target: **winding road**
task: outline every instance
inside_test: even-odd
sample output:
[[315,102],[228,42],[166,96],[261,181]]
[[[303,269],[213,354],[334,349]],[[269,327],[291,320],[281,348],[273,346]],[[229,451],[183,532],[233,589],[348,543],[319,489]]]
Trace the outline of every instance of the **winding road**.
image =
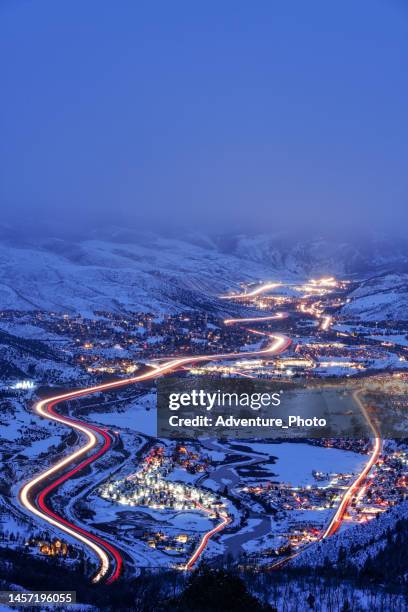
[[[20,490],[19,498],[23,507],[34,515],[66,533],[88,547],[98,557],[99,567],[92,580],[95,584],[103,580],[110,584],[120,576],[123,565],[122,555],[112,544],[99,536],[69,521],[55,512],[48,503],[48,496],[62,484],[104,455],[111,447],[113,438],[108,430],[61,414],[54,409],[58,404],[77,398],[157,378],[186,366],[200,362],[228,360],[266,355],[276,355],[286,350],[292,341],[284,335],[277,333],[267,333],[249,329],[253,333],[268,336],[272,343],[262,350],[236,352],[221,354],[212,354],[175,358],[160,364],[151,364],[151,369],[141,375],[74,391],[39,401],[34,407],[37,414],[71,428],[85,436],[86,444],[77,449],[26,483]],[[354,496],[363,485],[371,469],[377,460],[381,449],[381,441],[379,432],[367,413],[359,395],[359,391],[355,391],[354,397],[373,431],[374,443],[372,454],[361,472],[347,489],[333,517],[319,539],[327,538],[337,531],[343,521],[346,511]],[[184,566],[188,570],[193,567],[205,549],[211,537],[226,527],[231,520],[226,513],[218,515],[221,520],[214,528],[204,534],[195,550]],[[280,312],[266,316],[224,320],[225,325],[272,321],[287,318],[287,313]],[[222,296],[226,299],[239,299],[256,297],[265,292],[280,286],[280,283],[266,283],[248,293]],[[271,567],[278,568],[301,553],[304,548],[274,563]],[[320,329],[327,331],[332,321],[332,317],[325,316]],[[306,311],[320,319],[321,312]],[[198,507],[205,512],[209,512],[205,507]]]
[[[353,394],[353,398],[359,407],[365,418],[373,434],[373,448],[368,460],[362,470],[352,482],[342,496],[340,503],[326,528],[320,535],[317,541],[320,541],[334,534],[340,527],[344,519],[347,510],[354,496],[360,492],[365,485],[366,480],[372,468],[378,460],[381,450],[381,435],[375,423],[371,418],[366,409],[361,399],[361,390],[356,390]],[[317,307],[317,302],[308,309],[303,303],[300,308],[301,312],[312,315],[318,319],[322,319],[321,330],[328,331],[333,321],[333,317],[329,315],[324,315]],[[226,324],[265,321],[275,319],[282,319],[288,317],[287,313],[276,313],[273,315],[264,317],[239,319],[228,319],[223,322]],[[249,293],[226,296],[224,297],[243,299],[241,298],[255,297],[269,291],[279,285],[272,283],[267,283],[260,286]],[[281,567],[296,557],[313,544],[313,542],[277,561],[270,566],[272,568],[277,568]],[[249,330],[255,333],[264,334],[255,330]]]
[[[85,445],[77,449],[25,484],[20,491],[19,498],[24,508],[38,517],[89,547],[96,555],[99,561],[99,567],[92,580],[95,584],[103,579],[109,584],[119,578],[123,565],[123,560],[120,552],[110,543],[99,536],[78,526],[59,515],[47,503],[47,498],[52,491],[95,461],[108,451],[112,443],[112,438],[109,432],[97,426],[61,414],[54,409],[60,403],[95,393],[103,392],[124,386],[152,379],[174,371],[188,364],[206,361],[215,361],[263,355],[279,354],[289,347],[291,340],[282,334],[268,334],[272,342],[267,348],[256,351],[237,352],[222,354],[214,354],[193,356],[173,359],[161,365],[156,365],[146,373],[133,377],[74,391],[39,401],[35,406],[35,411],[41,416],[67,426],[84,435],[87,440]],[[205,548],[210,538],[228,524],[230,517],[222,516],[219,524],[203,536],[198,547],[186,564],[186,569],[191,569]],[[87,457],[77,464],[77,460]]]
[[364,415],[369,426],[373,433],[373,448],[368,460],[362,470],[351,483],[342,496],[340,503],[330,520],[325,530],[321,532],[317,540],[305,545],[297,551],[286,556],[270,565],[268,569],[278,569],[300,555],[304,551],[314,545],[316,541],[321,541],[335,534],[340,527],[344,519],[347,510],[355,495],[365,486],[366,480],[372,468],[378,460],[381,450],[381,437],[377,427],[370,417],[360,397],[362,390],[356,390],[353,394],[353,398]]
[[381,437],[377,427],[370,417],[360,397],[361,391],[358,390],[353,393],[353,400],[357,403],[374,435],[374,440],[372,452],[366,464],[363,469],[344,494],[340,503],[335,513],[326,529],[322,535],[321,539],[327,538],[335,533],[339,529],[347,509],[355,495],[364,483],[369,473],[379,457],[381,450]]

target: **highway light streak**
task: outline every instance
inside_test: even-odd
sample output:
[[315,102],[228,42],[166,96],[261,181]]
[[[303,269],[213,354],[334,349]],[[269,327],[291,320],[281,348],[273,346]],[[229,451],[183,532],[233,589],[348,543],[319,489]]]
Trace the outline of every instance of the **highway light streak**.
[[[190,558],[187,562],[183,569],[187,570],[191,570],[206,547],[210,538],[217,533],[226,527],[231,521],[230,517],[226,514],[219,515],[222,521],[211,530],[203,535],[197,548]],[[197,508],[198,508],[208,513],[212,512],[202,506],[201,504],[197,503]]]
[[[109,558],[106,552],[107,549],[116,559],[116,571],[119,575],[122,563],[119,553],[108,543],[96,536],[60,517],[47,507],[45,499],[49,492],[77,472],[103,454],[110,447],[111,441],[108,435],[101,429],[94,426],[84,425],[80,422],[70,418],[61,416],[53,411],[53,406],[61,401],[60,397],[65,396],[58,396],[50,400],[43,400],[37,403],[36,411],[42,416],[67,425],[84,434],[88,440],[87,444],[71,454],[26,484],[20,491],[20,499],[22,504],[33,513],[52,525],[61,529],[73,537],[85,544],[95,552],[100,561],[100,569],[93,578],[93,582],[97,582],[109,572]],[[72,462],[81,457],[96,446],[98,442],[95,432],[103,437],[104,443],[101,449],[78,466],[64,475],[42,490],[38,497],[39,510],[30,500],[31,495],[36,486],[58,472]],[[112,579],[118,577],[113,574]]]
[[[81,397],[89,394],[102,392],[154,378],[173,371],[187,364],[215,360],[224,360],[268,354],[276,354],[285,350],[291,343],[290,339],[280,334],[262,334],[269,336],[273,341],[267,348],[255,351],[208,355],[194,356],[173,359],[158,366],[141,375],[70,392],[39,401],[34,408],[39,415],[75,429],[86,436],[87,443],[25,484],[20,491],[20,501],[26,509],[51,525],[60,529],[87,546],[96,554],[100,562],[99,569],[92,579],[94,583],[106,578],[110,570],[110,555],[114,562],[114,569],[106,583],[111,583],[119,577],[123,563],[121,555],[110,543],[59,516],[46,505],[46,498],[49,493],[72,476],[103,455],[111,445],[111,440],[108,434],[102,429],[90,424],[64,416],[54,411],[54,407],[61,402]],[[103,447],[74,468],[51,483],[47,484],[50,478],[94,449],[98,443],[97,434],[104,439]],[[200,544],[197,558],[201,555],[210,537],[221,529],[228,523],[229,519],[224,518],[222,522],[204,536]],[[35,491],[40,484],[48,485],[40,492],[35,502]]]
[[360,392],[356,391],[353,395],[353,398],[359,406],[365,417],[374,435],[374,442],[373,451],[368,461],[358,476],[347,490],[343,497],[339,506],[336,512],[322,536],[323,539],[335,533],[340,526],[348,507],[354,496],[364,484],[369,473],[378,459],[381,449],[381,439],[380,434],[376,426],[369,416],[365,407],[360,398]]
[[258,287],[253,290],[246,293],[236,294],[230,294],[225,296],[221,296],[221,299],[245,299],[258,296],[259,295],[283,285],[280,283],[275,282],[273,283],[266,283]]
[[[199,363],[242,359],[279,354],[291,344],[289,338],[280,334],[248,329],[248,331],[269,338],[271,344],[260,350],[181,357],[175,358],[157,359],[144,374],[68,393],[38,402],[35,408],[38,414],[72,428],[86,436],[86,444],[79,448],[23,486],[20,493],[21,503],[31,512],[54,527],[58,528],[88,547],[98,556],[99,568],[93,579],[94,583],[105,579],[109,584],[120,575],[123,561],[120,552],[107,541],[60,516],[47,506],[47,498],[58,487],[108,451],[112,443],[111,435],[104,429],[59,414],[53,410],[58,403],[93,393],[98,393],[147,380]],[[370,425],[374,434],[374,448],[367,463],[357,477],[338,496],[338,507],[326,528],[316,539],[321,540],[335,533],[348,517],[348,508],[353,499],[360,502],[364,496],[367,486],[367,477],[378,458],[381,446],[380,437],[374,426]],[[311,293],[301,297],[297,307],[300,312],[312,316],[322,331],[327,331],[333,323],[333,317],[324,313],[323,300],[319,301],[318,295],[324,295],[337,285],[334,278],[316,280],[299,289]],[[197,547],[183,569],[191,569],[204,551],[211,537],[226,527],[231,520],[224,510],[218,513],[195,502],[195,507],[220,521],[216,526],[202,536]],[[223,299],[251,300],[259,307],[272,300],[281,305],[291,299],[282,296],[264,297],[262,303],[260,296],[282,285],[281,283],[265,283],[245,293],[223,296]],[[225,325],[267,322],[286,318],[288,313],[276,312],[267,316],[234,318],[225,319]],[[287,365],[312,368],[315,364],[306,360],[289,361],[280,364],[280,368]],[[182,491],[173,490],[175,503],[183,507],[187,502]],[[332,360],[319,366],[353,367],[353,363]],[[250,376],[236,369],[245,366],[245,361],[228,366],[229,373],[238,373],[242,376]],[[277,562],[274,567],[281,566],[307,547],[299,545],[299,550]],[[371,424],[371,422],[356,392],[355,399]],[[166,495],[172,493],[172,487],[162,486]],[[127,500],[132,505],[136,505],[139,501],[138,497]],[[134,368],[133,363],[125,365],[129,374]],[[91,348],[93,343],[85,342],[84,348]],[[219,368],[226,367],[222,362]],[[320,510],[324,507],[313,506]],[[326,345],[335,347],[334,343]]]
[[[285,335],[249,329],[253,333],[268,337],[272,341],[267,347],[259,350],[173,358],[161,363],[149,364],[150,370],[140,375],[60,395],[37,403],[36,410],[40,415],[75,429],[86,436],[86,444],[69,455],[25,485],[21,490],[20,497],[22,504],[31,512],[51,525],[60,529],[90,548],[98,557],[100,566],[92,581],[97,582],[105,578],[110,583],[119,576],[122,565],[121,555],[110,543],[59,516],[46,505],[47,496],[61,484],[106,453],[112,442],[110,436],[104,429],[59,414],[53,410],[58,403],[89,394],[102,392],[126,385],[152,379],[192,364],[203,362],[231,360],[282,353],[292,342]],[[323,539],[335,533],[345,519],[348,506],[357,494],[358,501],[362,498],[366,479],[380,452],[381,444],[379,434],[372,425],[375,438],[374,448],[369,460],[358,476],[342,495],[339,506],[326,529],[317,539]],[[207,513],[213,518],[217,517],[221,520],[216,526],[202,536],[197,548],[183,568],[191,570],[205,549],[211,537],[226,527],[231,520],[225,512],[217,513],[197,503],[195,507]],[[303,295],[303,301],[298,308],[302,313],[311,315],[320,321],[320,330],[327,331],[334,320],[331,316],[323,314],[321,302],[310,303]],[[268,316],[225,319],[225,325],[264,322],[282,319],[289,315],[279,312]],[[229,299],[245,299],[254,298],[281,285],[281,283],[266,283],[247,293],[225,296]],[[320,281],[312,281],[312,285],[321,285],[334,286],[334,279],[324,279]],[[302,547],[299,551],[277,562],[273,567],[278,567],[301,552],[306,547]],[[84,460],[66,473],[62,473],[70,464],[75,463],[80,459]],[[365,410],[356,394],[355,399],[365,413]],[[37,493],[41,484],[45,487]],[[234,364],[236,368],[243,364]],[[55,475],[55,481],[49,481]]]
[[279,312],[272,315],[259,317],[241,318],[225,319],[223,324],[228,325],[238,323],[244,323],[263,322],[267,321],[287,318],[288,314],[283,312]]
[[[361,390],[358,390],[353,393],[353,398],[361,410],[374,436],[374,440],[373,449],[369,459],[360,473],[347,488],[341,499],[340,503],[335,513],[331,519],[325,530],[317,539],[317,542],[331,536],[339,529],[346,516],[346,512],[355,495],[359,496],[360,489],[367,486],[367,478],[372,468],[378,460],[381,449],[381,436],[375,424],[370,417],[360,397]],[[271,565],[271,569],[277,569],[299,555],[311,545],[308,545],[303,547],[298,551],[278,561]]]

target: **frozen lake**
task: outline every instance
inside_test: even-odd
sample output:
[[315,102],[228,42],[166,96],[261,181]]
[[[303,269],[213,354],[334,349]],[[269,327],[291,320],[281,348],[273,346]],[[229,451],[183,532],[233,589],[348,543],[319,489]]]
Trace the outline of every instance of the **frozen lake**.
[[251,443],[245,440],[245,446],[249,446],[255,451],[277,457],[276,463],[268,462],[264,465],[277,475],[276,480],[294,485],[312,484],[315,480],[312,475],[312,470],[318,470],[324,472],[346,472],[355,473],[359,472],[367,461],[369,457],[354,452],[331,448],[327,448],[301,443],[293,443],[287,442],[279,444],[263,443]]

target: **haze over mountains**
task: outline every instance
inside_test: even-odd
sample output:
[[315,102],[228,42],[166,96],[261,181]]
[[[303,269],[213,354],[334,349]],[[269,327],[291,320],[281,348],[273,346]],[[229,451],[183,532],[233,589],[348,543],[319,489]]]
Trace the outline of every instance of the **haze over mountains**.
[[241,281],[280,280],[302,279],[315,275],[330,274],[361,279],[395,273],[399,279],[391,281],[405,293],[407,282],[404,274],[408,269],[408,241],[382,238],[349,241],[324,238],[298,239],[283,234],[250,236],[230,235],[210,236],[191,231],[180,239],[116,228],[94,233],[90,239],[72,238],[46,238],[35,241],[14,234],[3,226],[0,239],[0,299],[3,309],[34,309],[78,311],[88,313],[97,310],[170,310],[204,306],[208,307],[218,295],[237,286]]

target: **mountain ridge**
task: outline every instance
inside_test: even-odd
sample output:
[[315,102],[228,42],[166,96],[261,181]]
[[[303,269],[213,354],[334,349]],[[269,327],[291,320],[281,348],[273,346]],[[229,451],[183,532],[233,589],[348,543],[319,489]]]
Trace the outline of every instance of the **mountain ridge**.
[[89,313],[95,310],[163,310],[171,312],[182,308],[211,307],[219,295],[229,290],[238,288],[240,282],[257,282],[269,280],[303,280],[314,275],[331,274],[343,277],[357,277],[365,279],[392,271],[408,271],[408,246],[405,252],[405,243],[384,246],[384,240],[361,248],[343,241],[330,242],[321,238],[291,243],[282,234],[274,237],[265,235],[251,236],[242,235],[213,237],[197,233],[187,234],[181,239],[160,236],[152,233],[117,232],[110,241],[95,235],[86,240],[70,240],[59,238],[45,238],[37,242],[25,240],[19,243],[12,237],[7,240],[0,236],[0,299],[3,309],[75,311]]

